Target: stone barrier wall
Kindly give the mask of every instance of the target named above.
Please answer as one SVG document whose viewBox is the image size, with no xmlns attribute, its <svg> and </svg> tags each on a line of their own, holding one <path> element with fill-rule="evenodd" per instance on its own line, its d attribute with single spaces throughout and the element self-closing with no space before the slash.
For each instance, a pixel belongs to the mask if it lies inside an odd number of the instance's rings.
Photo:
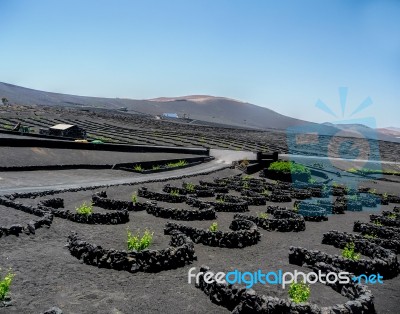
<svg viewBox="0 0 400 314">
<path fill-rule="evenodd" d="M 197 259 L 192 241 L 182 233 L 175 231 L 171 231 L 171 238 L 170 247 L 160 250 L 145 250 L 137 252 L 133 251 L 131 252 L 105 249 L 100 246 L 83 241 L 75 234 L 71 234 L 68 238 L 67 246 L 72 256 L 82 261 L 86 264 L 96 266 L 100 268 L 106 268 L 127 271 L 133 273 L 141 271 L 144 272 L 155 272 L 182 267 Z"/>
<path fill-rule="evenodd" d="M 196 243 L 201 243 L 205 245 L 232 248 L 241 248 L 255 244 L 259 241 L 261 236 L 255 223 L 247 220 L 236 219 L 232 221 L 230 226 L 231 232 L 216 231 L 216 232 L 169 222 L 164 229 L 165 234 L 169 234 L 175 230 L 177 230 L 185 234 L 189 237 Z"/>
</svg>

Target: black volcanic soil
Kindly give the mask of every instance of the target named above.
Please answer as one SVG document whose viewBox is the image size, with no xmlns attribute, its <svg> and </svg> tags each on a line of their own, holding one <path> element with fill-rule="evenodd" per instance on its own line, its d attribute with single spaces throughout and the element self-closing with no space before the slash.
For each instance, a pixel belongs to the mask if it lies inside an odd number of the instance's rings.
<svg viewBox="0 0 400 314">
<path fill-rule="evenodd" d="M 196 157 L 197 155 L 168 153 L 141 153 L 101 151 L 85 150 L 61 149 L 55 149 L 39 147 L 1 147 L 0 163 L 0 167 L 42 166 L 63 165 L 79 165 L 83 164 L 92 165 L 112 165 L 118 163 L 125 163 L 174 159 Z M 89 144 L 81 144 L 84 145 L 91 145 Z"/>
<path fill-rule="evenodd" d="M 226 249 L 195 244 L 195 249 L 199 260 L 185 267 L 158 273 L 131 273 L 99 268 L 80 263 L 64 246 L 69 232 L 76 231 L 84 239 L 108 248 L 125 249 L 126 229 L 135 230 L 149 228 L 155 232 L 153 248 L 162 248 L 168 245 L 170 237 L 162 234 L 167 219 L 157 218 L 144 212 L 130 212 L 130 223 L 115 226 L 78 224 L 56 217 L 50 229 L 41 228 L 35 236 L 9 236 L 0 239 L 0 264 L 3 269 L 12 267 L 16 275 L 12 290 L 13 307 L 0 309 L 0 313 L 39 313 L 53 306 L 57 306 L 67 313 L 229 313 L 226 309 L 213 304 L 202 291 L 187 283 L 187 272 L 192 267 L 199 269 L 200 265 L 206 264 L 216 271 L 228 271 L 237 268 L 243 271 L 274 270 L 282 269 L 286 271 L 300 270 L 308 271 L 308 269 L 290 265 L 288 261 L 288 250 L 291 245 L 322 250 L 326 252 L 340 254 L 340 250 L 333 247 L 321 244 L 322 234 L 330 230 L 337 230 L 351 232 L 354 220 L 369 221 L 369 211 L 358 213 L 347 212 L 343 215 L 330 216 L 329 221 L 317 223 L 306 222 L 306 232 L 294 233 L 267 232 L 261 229 L 262 237 L 258 244 L 242 249 Z M 376 298 L 375 302 L 377 313 L 397 313 L 400 302 L 400 278 L 396 277 L 378 286 L 369 286 Z M 325 286 L 317 284 L 311 287 L 311 301 L 321 306 L 325 306 L 346 302 L 347 299 Z M 67 209 L 72 209 L 85 201 L 90 201 L 92 191 L 56 194 L 64 199 Z M 110 198 L 125 200 L 142 185 L 109 187 L 107 191 Z M 286 298 L 287 292 L 278 287 L 256 285 L 254 289 L 259 293 Z M 211 180 L 215 177 L 223 177 L 240 172 L 228 169 L 211 175 L 194 177 L 186 180 L 196 184 L 200 180 Z M 218 224 L 221 230 L 227 230 L 234 213 L 218 213 Z M 371 183 L 380 192 L 398 193 L 398 185 L 387 181 L 383 185 Z M 212 221 L 192 221 L 179 223 L 208 229 Z M 160 191 L 166 182 L 160 183 L 144 184 L 151 190 Z M 18 201 L 28 204 L 34 204 L 48 197 L 33 199 L 19 199 Z M 160 206 L 170 207 L 189 208 L 186 204 L 159 203 Z M 9 211 L 1 211 L 0 226 L 5 217 L 14 219 Z M 250 206 L 250 215 L 262 211 L 264 207 Z M 172 180 L 168 183 L 174 186 L 181 186 L 182 180 Z M 377 213 L 384 209 L 392 209 L 393 205 L 372 211 Z M 290 202 L 281 205 L 291 206 Z M 146 201 L 142 197 L 138 201 Z"/>
</svg>

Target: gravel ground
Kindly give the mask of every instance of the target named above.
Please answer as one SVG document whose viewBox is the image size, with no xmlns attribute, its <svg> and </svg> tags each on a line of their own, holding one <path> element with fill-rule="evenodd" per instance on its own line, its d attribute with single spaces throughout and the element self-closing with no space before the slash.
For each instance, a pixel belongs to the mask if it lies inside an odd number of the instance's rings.
<svg viewBox="0 0 400 314">
<path fill-rule="evenodd" d="M 308 271 L 308 269 L 288 264 L 288 250 L 291 245 L 323 250 L 328 253 L 340 254 L 340 250 L 333 247 L 321 244 L 322 234 L 330 230 L 351 232 L 355 220 L 368 221 L 371 211 L 330 216 L 329 221 L 316 223 L 306 222 L 306 231 L 298 233 L 267 232 L 261 229 L 262 237 L 259 244 L 241 249 L 227 249 L 194 244 L 198 260 L 183 268 L 155 273 L 140 273 L 132 274 L 125 272 L 99 268 L 83 264 L 69 254 L 65 246 L 69 232 L 76 231 L 84 240 L 101 245 L 106 248 L 125 249 L 126 228 L 134 231 L 148 228 L 154 231 L 154 242 L 152 248 L 157 249 L 167 247 L 171 236 L 163 235 L 163 228 L 168 220 L 155 217 L 144 212 L 130 212 L 130 223 L 115 226 L 78 224 L 56 217 L 50 229 L 41 228 L 35 236 L 9 236 L 0 239 L 0 265 L 3 269 L 12 267 L 16 275 L 12 290 L 13 307 L 0 309 L 0 313 L 39 313 L 53 306 L 58 306 L 66 313 L 221 313 L 228 313 L 226 309 L 213 304 L 204 293 L 187 283 L 187 272 L 192 267 L 198 268 L 204 264 L 216 271 L 229 271 L 235 268 L 244 271 L 269 270 Z M 378 313 L 397 313 L 400 302 L 400 277 L 385 281 L 382 285 L 369 287 L 375 296 L 376 309 Z M 311 287 L 311 301 L 321 306 L 325 306 L 347 302 L 345 298 L 324 285 L 316 284 Z M 141 186 L 146 186 L 153 191 L 160 191 L 166 182 L 128 186 L 115 186 L 107 189 L 108 197 L 128 201 L 131 194 Z M 82 202 L 91 200 L 92 190 L 72 193 L 63 193 L 56 196 L 64 198 L 66 207 L 72 210 Z M 0 225 L 18 219 L 14 223 L 25 221 L 25 214 L 21 216 L 13 210 L 0 207 Z M 287 298 L 287 291 L 275 286 L 264 286 L 258 285 L 253 288 L 259 293 L 283 298 Z M 185 180 L 196 184 L 200 179 L 210 181 L 215 177 L 222 177 L 239 173 L 237 170 L 226 169 L 213 174 L 194 177 Z M 398 184 L 391 182 L 367 183 L 381 192 L 398 193 Z M 221 230 L 227 230 L 234 214 L 230 213 L 218 213 L 217 221 Z M 212 221 L 193 221 L 180 223 L 207 229 Z M 174 204 L 158 202 L 160 206 L 168 207 L 189 208 L 186 204 Z M 263 211 L 264 207 L 251 206 L 249 215 Z M 18 199 L 23 203 L 36 204 L 41 198 L 35 199 Z M 183 180 L 172 180 L 168 183 L 174 186 L 181 186 Z M 392 209 L 392 205 L 373 210 L 378 213 L 384 209 Z M 291 206 L 289 202 L 282 206 Z M 146 200 L 139 197 L 139 201 Z"/>
</svg>

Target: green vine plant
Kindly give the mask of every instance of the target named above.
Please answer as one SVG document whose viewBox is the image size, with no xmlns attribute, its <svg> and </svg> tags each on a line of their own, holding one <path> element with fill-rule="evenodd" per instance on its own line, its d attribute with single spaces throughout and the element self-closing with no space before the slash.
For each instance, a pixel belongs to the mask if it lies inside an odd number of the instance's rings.
<svg viewBox="0 0 400 314">
<path fill-rule="evenodd" d="M 209 228 L 209 231 L 213 232 L 217 232 L 218 230 L 218 224 L 217 222 L 213 222 Z"/>
<path fill-rule="evenodd" d="M 138 164 L 134 166 L 134 170 L 137 171 L 141 172 L 142 170 L 143 172 L 143 169 L 141 165 L 139 164 Z"/>
<path fill-rule="evenodd" d="M 141 237 L 139 230 L 134 236 L 128 229 L 127 232 L 127 247 L 129 251 L 141 251 L 147 248 L 152 244 L 154 232 L 150 232 L 150 231 L 146 229 Z"/>
<path fill-rule="evenodd" d="M 342 257 L 343 257 L 350 260 L 356 261 L 360 259 L 360 253 L 355 252 L 355 244 L 352 242 L 348 242 L 342 251 Z"/>
<path fill-rule="evenodd" d="M 391 213 L 387 215 L 387 218 L 392 219 L 397 219 L 397 215 L 395 213 Z"/>
<path fill-rule="evenodd" d="M 170 193 L 171 196 L 179 196 L 180 194 L 179 195 L 179 190 L 171 190 Z"/>
<path fill-rule="evenodd" d="M 185 189 L 190 192 L 195 192 L 195 186 L 194 184 L 189 182 L 190 183 L 186 183 L 185 185 Z"/>
<path fill-rule="evenodd" d="M 224 197 L 220 197 L 222 198 L 218 198 L 217 201 L 216 199 L 217 203 L 222 203 L 220 204 L 225 203 L 225 198 Z"/>
<path fill-rule="evenodd" d="M 88 203 L 84 202 L 83 204 L 77 207 L 76 208 L 77 213 L 81 215 L 89 216 L 90 215 L 93 213 L 93 203 L 86 204 Z"/>
<path fill-rule="evenodd" d="M 262 219 L 268 219 L 268 214 L 266 213 L 261 213 L 263 212 L 259 213 L 258 212 L 258 217 Z"/>
<path fill-rule="evenodd" d="M 1 279 L 1 276 L 0 279 L 0 301 L 4 301 L 7 296 L 9 292 L 10 288 L 10 287 L 15 276 L 16 275 L 12 273 L 10 269 L 6 274 L 4 278 Z"/>
<path fill-rule="evenodd" d="M 290 286 L 289 290 L 288 291 L 289 298 L 296 304 L 300 303 L 307 302 L 310 297 L 310 293 L 311 294 L 309 285 L 308 285 L 303 282 L 293 282 Z"/>
<path fill-rule="evenodd" d="M 132 203 L 135 204 L 138 202 L 138 197 L 136 192 L 134 192 L 133 194 L 132 192 L 131 199 Z"/>
<path fill-rule="evenodd" d="M 269 190 L 265 189 L 261 192 L 261 195 L 269 196 L 271 193 Z"/>
</svg>

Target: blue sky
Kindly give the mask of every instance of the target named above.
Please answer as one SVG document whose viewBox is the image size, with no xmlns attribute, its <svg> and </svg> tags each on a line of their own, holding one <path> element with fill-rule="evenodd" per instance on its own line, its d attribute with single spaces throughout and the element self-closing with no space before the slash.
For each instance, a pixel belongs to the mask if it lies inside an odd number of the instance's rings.
<svg viewBox="0 0 400 314">
<path fill-rule="evenodd" d="M 344 1 L 336 0 L 314 1 L 175 0 L 163 1 L 147 0 L 143 1 L 65 0 L 0 0 L 0 81 L 42 90 L 81 95 L 143 99 L 164 96 L 203 94 L 230 97 L 272 109 L 286 115 L 317 122 L 336 120 L 314 106 L 319 98 L 336 112 L 341 112 L 338 87 L 348 87 L 347 108 L 343 119 L 349 119 L 349 115 L 365 98 L 370 97 L 374 104 L 351 118 L 374 117 L 379 126 L 399 126 L 400 98 L 400 1 Z"/>
</svg>

